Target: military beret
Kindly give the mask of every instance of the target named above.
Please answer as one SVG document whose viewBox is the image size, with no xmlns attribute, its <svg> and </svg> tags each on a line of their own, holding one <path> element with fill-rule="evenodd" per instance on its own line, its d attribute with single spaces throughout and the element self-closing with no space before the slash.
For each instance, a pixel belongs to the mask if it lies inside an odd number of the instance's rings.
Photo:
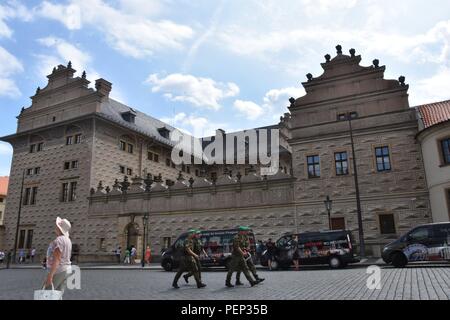
<svg viewBox="0 0 450 320">
<path fill-rule="evenodd" d="M 245 226 L 239 226 L 238 229 L 240 231 L 248 231 L 251 229 L 249 227 Z"/>
</svg>

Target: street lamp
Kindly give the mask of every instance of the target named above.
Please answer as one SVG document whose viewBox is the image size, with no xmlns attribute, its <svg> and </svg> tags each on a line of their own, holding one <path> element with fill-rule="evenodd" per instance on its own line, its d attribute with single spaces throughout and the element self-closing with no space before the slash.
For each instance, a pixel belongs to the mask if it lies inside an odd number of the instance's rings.
<svg viewBox="0 0 450 320">
<path fill-rule="evenodd" d="M 360 248 L 360 254 L 361 258 L 365 256 L 365 248 L 364 237 L 361 208 L 360 194 L 359 189 L 357 169 L 355 152 L 353 136 L 352 125 L 351 121 L 357 118 L 358 114 L 355 112 L 347 112 L 347 113 L 339 116 L 339 120 L 348 121 L 349 127 L 350 136 L 352 152 L 354 177 L 355 189 L 357 209 L 358 225 L 358 229 Z"/>
<path fill-rule="evenodd" d="M 324 201 L 325 207 L 328 213 L 328 216 L 329 230 L 333 229 L 332 228 L 331 223 L 331 218 L 332 202 L 333 202 L 327 194 L 326 200 Z"/>
<path fill-rule="evenodd" d="M 143 268 L 145 265 L 145 253 L 147 244 L 146 233 L 148 225 L 148 220 L 149 218 L 148 213 L 145 213 L 145 214 L 142 219 L 143 219 L 143 242 L 142 259 L 141 264 Z"/>
</svg>

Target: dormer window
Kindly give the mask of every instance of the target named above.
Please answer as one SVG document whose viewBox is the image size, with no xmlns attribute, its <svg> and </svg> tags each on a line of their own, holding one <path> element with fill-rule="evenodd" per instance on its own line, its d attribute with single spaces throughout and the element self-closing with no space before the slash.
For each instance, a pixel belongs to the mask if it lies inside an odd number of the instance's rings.
<svg viewBox="0 0 450 320">
<path fill-rule="evenodd" d="M 158 131 L 161 136 L 167 139 L 169 139 L 170 130 L 169 130 L 165 127 L 161 127 L 163 128 L 158 128 Z"/>
<path fill-rule="evenodd" d="M 130 111 L 125 112 L 121 114 L 122 118 L 126 121 L 130 123 L 135 123 L 136 112 L 135 114 L 135 112 L 130 110 Z"/>
</svg>

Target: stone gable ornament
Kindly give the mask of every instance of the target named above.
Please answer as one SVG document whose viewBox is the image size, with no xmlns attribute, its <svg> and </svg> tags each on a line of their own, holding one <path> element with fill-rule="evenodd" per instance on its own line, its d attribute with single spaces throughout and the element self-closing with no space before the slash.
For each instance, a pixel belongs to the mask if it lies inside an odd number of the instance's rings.
<svg viewBox="0 0 450 320">
<path fill-rule="evenodd" d="M 189 180 L 190 187 L 192 187 L 194 182 L 194 180 L 192 176 Z"/>
<path fill-rule="evenodd" d="M 374 67 L 377 68 L 379 67 L 379 60 L 378 59 L 374 59 L 373 62 Z"/>
<path fill-rule="evenodd" d="M 351 57 L 355 57 L 356 53 L 356 50 L 353 48 L 352 47 L 349 51 L 349 52 L 351 56 Z"/>
<path fill-rule="evenodd" d="M 330 54 L 326 54 L 325 57 L 327 63 L 331 61 L 331 57 Z"/>
<path fill-rule="evenodd" d="M 400 76 L 399 78 L 399 82 L 401 86 L 405 86 L 405 80 L 406 80 L 404 76 Z"/>
<path fill-rule="evenodd" d="M 121 188 L 122 192 L 126 192 L 129 188 L 130 184 L 128 180 L 128 177 L 126 176 L 124 176 L 124 179 L 122 183 L 121 181 Z"/>
<path fill-rule="evenodd" d="M 86 71 L 83 71 L 82 75 L 82 79 L 86 79 Z"/>
<path fill-rule="evenodd" d="M 105 189 L 106 193 L 109 194 L 111 190 L 109 186 L 108 185 Z"/>
<path fill-rule="evenodd" d="M 73 62 L 69 61 L 67 67 L 68 68 L 72 68 L 72 63 Z"/>
<path fill-rule="evenodd" d="M 151 190 L 151 186 L 153 182 L 153 181 L 152 177 L 150 173 L 149 172 L 144 180 L 145 187 L 145 191 L 148 192 Z"/>
<path fill-rule="evenodd" d="M 291 97 L 290 96 L 289 101 L 291 104 L 292 106 L 294 104 L 296 100 L 294 99 L 296 98 Z"/>
<path fill-rule="evenodd" d="M 41 88 L 38 86 L 36 90 L 36 94 L 37 96 L 40 92 Z"/>
<path fill-rule="evenodd" d="M 312 81 L 313 77 L 314 76 L 310 73 L 309 72 L 306 76 L 308 80 L 308 82 Z"/>
<path fill-rule="evenodd" d="M 342 46 L 341 45 L 337 45 L 336 47 L 337 53 L 338 55 L 342 55 Z"/>
</svg>

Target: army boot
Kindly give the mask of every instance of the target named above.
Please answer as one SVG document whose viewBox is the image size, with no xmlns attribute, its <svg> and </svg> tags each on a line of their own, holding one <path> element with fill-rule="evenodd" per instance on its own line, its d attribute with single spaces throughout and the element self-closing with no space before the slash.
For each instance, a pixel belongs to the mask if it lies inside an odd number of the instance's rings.
<svg viewBox="0 0 450 320">
<path fill-rule="evenodd" d="M 188 278 L 189 280 L 189 276 L 187 275 L 183 275 L 183 277 L 186 283 L 189 283 Z"/>
<path fill-rule="evenodd" d="M 235 284 L 237 286 L 241 286 L 244 284 L 239 280 L 237 280 Z"/>
<path fill-rule="evenodd" d="M 233 287 L 235 286 L 230 283 L 231 282 L 226 282 L 226 287 L 232 288 Z"/>
<path fill-rule="evenodd" d="M 200 284 L 197 284 L 197 288 L 201 288 L 206 287 L 206 284 L 202 283 L 198 283 Z"/>
<path fill-rule="evenodd" d="M 173 283 L 172 286 L 173 288 L 177 289 L 181 288 L 176 284 L 178 283 Z"/>
<path fill-rule="evenodd" d="M 257 276 L 255 277 L 257 278 L 255 278 L 258 283 L 262 282 L 266 279 L 265 278 L 261 278 Z"/>
</svg>

